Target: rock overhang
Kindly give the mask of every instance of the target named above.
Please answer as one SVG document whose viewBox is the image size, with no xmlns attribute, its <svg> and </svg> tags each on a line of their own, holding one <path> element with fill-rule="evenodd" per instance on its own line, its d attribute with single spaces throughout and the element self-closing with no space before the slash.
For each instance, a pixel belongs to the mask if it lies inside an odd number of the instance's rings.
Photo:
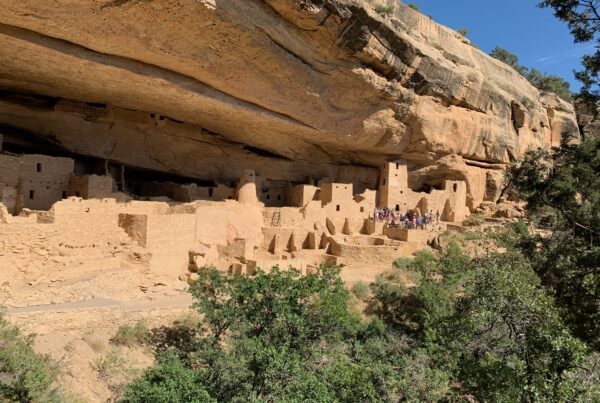
<svg viewBox="0 0 600 403">
<path fill-rule="evenodd" d="M 0 86 L 6 95 L 0 99 L 0 124 L 45 136 L 71 151 L 126 164 L 206 179 L 237 176 L 244 169 L 255 169 L 269 179 L 299 181 L 312 177 L 340 175 L 348 166 L 355 167 L 352 174 L 373 187 L 379 166 L 385 161 L 403 158 L 419 172 L 467 179 L 475 205 L 485 192 L 480 188 L 487 171 L 496 170 L 518 158 L 527 148 L 556 146 L 563 137 L 578 135 L 574 108 L 551 94 L 542 94 L 509 67 L 479 51 L 453 31 L 402 5 L 393 18 L 382 18 L 364 2 L 347 0 L 303 0 L 123 1 L 71 2 L 67 5 L 48 2 L 10 0 L 0 12 L 1 69 Z M 51 103 L 34 102 L 47 97 L 57 100 Z M 415 183 L 428 178 L 416 175 Z"/>
</svg>

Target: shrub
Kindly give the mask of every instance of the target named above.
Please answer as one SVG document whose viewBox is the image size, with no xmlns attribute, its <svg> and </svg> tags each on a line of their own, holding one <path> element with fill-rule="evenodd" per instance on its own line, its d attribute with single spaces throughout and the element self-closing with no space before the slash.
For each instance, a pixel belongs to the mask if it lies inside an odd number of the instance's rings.
<svg viewBox="0 0 600 403">
<path fill-rule="evenodd" d="M 376 7 L 376 11 L 380 14 L 384 16 L 390 17 L 392 16 L 394 12 L 394 7 L 392 6 L 380 5 Z"/>
<path fill-rule="evenodd" d="M 415 4 L 414 3 L 411 3 L 407 4 L 408 7 L 418 12 L 421 12 L 420 8 Z"/>
<path fill-rule="evenodd" d="M 526 97 L 522 99 L 521 102 L 525 108 L 531 111 L 535 106 L 532 100 Z"/>
<path fill-rule="evenodd" d="M 147 344 L 150 340 L 150 333 L 147 327 L 143 321 L 138 321 L 134 326 L 128 325 L 123 325 L 119 327 L 116 334 L 110 339 L 111 343 L 118 345 L 127 346 L 131 347 L 131 346 Z"/>
<path fill-rule="evenodd" d="M 185 367 L 175 354 L 165 354 L 160 357 L 158 365 L 145 373 L 143 378 L 126 387 L 122 402 L 153 403 L 180 403 L 195 402 L 199 403 L 208 402 L 213 402 L 206 390 L 201 386 L 200 381 L 194 371 Z"/>
<path fill-rule="evenodd" d="M 364 301 L 368 298 L 370 293 L 370 289 L 368 284 L 362 281 L 357 282 L 353 285 L 352 290 L 353 293 L 359 300 Z"/>
<path fill-rule="evenodd" d="M 479 213 L 475 213 L 463 221 L 463 225 L 466 226 L 478 226 L 482 224 L 486 220 L 486 216 L 483 214 Z"/>
<path fill-rule="evenodd" d="M 94 367 L 98 373 L 99 377 L 105 382 L 108 387 L 117 398 L 121 396 L 126 385 L 138 378 L 141 374 L 142 370 L 134 366 L 134 364 L 126 354 L 122 347 L 116 346 L 111 346 L 107 354 L 96 361 Z"/>
<path fill-rule="evenodd" d="M 105 380 L 109 380 L 120 374 L 127 366 L 127 362 L 120 350 L 116 349 L 118 348 L 111 347 L 107 354 L 96 361 L 94 367 L 99 374 L 100 378 Z"/>
<path fill-rule="evenodd" d="M 463 29 L 459 29 L 457 32 L 461 35 L 465 37 L 468 35 L 469 31 L 467 28 L 461 28 Z"/>
<path fill-rule="evenodd" d="M 33 349 L 34 335 L 24 336 L 19 329 L 11 325 L 4 319 L 2 310 L 0 310 L 0 401 L 9 401 L 27 402 L 36 401 L 60 401 L 60 396 L 52 385 L 56 377 L 57 370 L 52 364 L 49 357 L 45 355 L 37 355 Z"/>
</svg>

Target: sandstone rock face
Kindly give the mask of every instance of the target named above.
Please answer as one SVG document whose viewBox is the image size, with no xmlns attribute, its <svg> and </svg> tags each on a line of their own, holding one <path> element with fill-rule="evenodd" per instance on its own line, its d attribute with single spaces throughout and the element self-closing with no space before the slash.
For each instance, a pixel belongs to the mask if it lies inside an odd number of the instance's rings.
<svg viewBox="0 0 600 403">
<path fill-rule="evenodd" d="M 200 179 L 237 178 L 244 169 L 253 169 L 265 179 L 301 182 L 325 176 L 367 187 L 376 188 L 379 167 L 386 161 L 402 158 L 411 165 L 411 185 L 416 187 L 443 178 L 467 181 L 471 209 L 498 193 L 498 172 L 529 148 L 558 145 L 561 138 L 579 136 L 574 108 L 552 94 L 541 94 L 514 70 L 471 46 L 463 36 L 400 4 L 392 19 L 378 15 L 369 3 L 357 0 L 71 0 L 65 1 L 5 0 L 0 10 L 0 130 L 7 141 L 17 142 L 21 136 L 36 135 L 75 153 Z"/>
<path fill-rule="evenodd" d="M 577 118 L 581 133 L 585 137 L 600 137 L 600 105 L 595 106 L 591 106 L 584 103 L 576 103 Z"/>
</svg>

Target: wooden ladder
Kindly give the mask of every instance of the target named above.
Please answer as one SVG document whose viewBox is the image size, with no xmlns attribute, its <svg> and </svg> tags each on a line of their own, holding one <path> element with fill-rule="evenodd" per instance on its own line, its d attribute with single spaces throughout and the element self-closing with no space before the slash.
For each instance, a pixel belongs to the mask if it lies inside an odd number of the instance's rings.
<svg viewBox="0 0 600 403">
<path fill-rule="evenodd" d="M 278 211 L 273 212 L 271 224 L 272 227 L 279 227 L 281 219 L 281 214 L 280 210 L 276 210 Z"/>
</svg>

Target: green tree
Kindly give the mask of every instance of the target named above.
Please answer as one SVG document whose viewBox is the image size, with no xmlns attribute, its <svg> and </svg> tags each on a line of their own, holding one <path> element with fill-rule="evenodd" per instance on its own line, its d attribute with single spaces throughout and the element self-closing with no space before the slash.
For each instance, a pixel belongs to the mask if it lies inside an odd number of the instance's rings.
<svg viewBox="0 0 600 403">
<path fill-rule="evenodd" d="M 457 375 L 467 392 L 476 396 L 479 401 L 567 401 L 581 395 L 584 391 L 570 385 L 570 372 L 580 365 L 586 354 L 585 345 L 570 334 L 552 300 L 540 287 L 539 279 L 530 266 L 529 261 L 519 254 L 510 252 L 502 254 L 493 254 L 477 262 L 472 280 L 465 286 L 464 295 L 457 302 L 455 314 L 440 333 L 442 348 L 448 348 L 458 354 Z"/>
<path fill-rule="evenodd" d="M 509 176 L 511 185 L 521 198 L 528 202 L 528 213 L 535 219 L 550 226 L 552 236 L 529 235 L 524 234 L 519 241 L 523 249 L 529 256 L 544 285 L 552 291 L 565 313 L 567 321 L 578 336 L 590 343 L 596 348 L 600 347 L 600 138 L 592 138 L 583 140 L 580 145 L 564 144 L 552 153 L 542 151 L 530 152 L 519 165 L 512 168 Z"/>
<path fill-rule="evenodd" d="M 568 102 L 572 101 L 572 94 L 570 90 L 570 84 L 565 80 L 559 76 L 549 75 L 545 74 L 534 68 L 528 69 L 527 67 L 520 65 L 518 56 L 515 55 L 505 49 L 497 46 L 490 52 L 490 56 L 495 58 L 514 68 L 518 73 L 522 75 L 535 87 L 542 91 L 552 92 Z"/>
<path fill-rule="evenodd" d="M 421 12 L 420 8 L 414 3 L 408 3 L 407 6 L 412 9 L 418 12 Z"/>
<path fill-rule="evenodd" d="M 123 402 L 172 403 L 194 403 L 215 402 L 201 385 L 195 372 L 185 367 L 176 355 L 170 352 L 161 356 L 157 366 L 147 371 L 142 379 L 128 386 L 125 391 Z"/>
<path fill-rule="evenodd" d="M 596 50 L 593 54 L 584 56 L 582 61 L 584 69 L 580 71 L 576 72 L 576 78 L 583 83 L 582 92 L 582 96 L 589 101 L 596 103 L 600 98 L 600 4 L 597 0 L 545 0 L 539 3 L 539 7 L 549 7 L 553 9 L 556 17 L 567 23 L 572 35 L 577 43 L 591 42 L 596 42 Z"/>
<path fill-rule="evenodd" d="M 514 54 L 503 48 L 497 46 L 490 52 L 490 56 L 496 59 L 501 61 L 510 66 L 516 71 L 520 74 L 525 75 L 527 71 L 526 67 L 520 65 L 518 56 Z"/>
<path fill-rule="evenodd" d="M 543 91 L 552 92 L 567 101 L 572 101 L 573 97 L 570 88 L 570 84 L 562 78 L 558 76 L 545 74 L 534 68 L 531 68 L 527 73 L 526 78 L 537 88 Z"/>
<path fill-rule="evenodd" d="M 523 240 L 527 235 L 526 227 L 519 225 L 493 239 L 508 252 L 471 259 L 455 241 L 440 256 L 422 250 L 412 259 L 398 259 L 396 265 L 404 271 L 412 272 L 418 280 L 415 287 L 404 287 L 395 276 L 381 278 L 373 285 L 367 313 L 373 318 L 365 322 L 348 310 L 349 294 L 339 277 L 339 269 L 323 267 L 317 272 L 302 276 L 297 270 L 281 271 L 277 267 L 268 273 L 260 271 L 254 276 L 228 276 L 215 270 L 206 270 L 191 290 L 196 302 L 194 306 L 205 319 L 203 325 L 193 331 L 195 342 L 190 342 L 190 332 L 183 332 L 183 343 L 160 344 L 158 366 L 147 371 L 144 377 L 127 388 L 125 402 L 168 401 L 334 401 L 339 402 L 388 401 L 456 401 L 474 397 L 481 401 L 567 401 L 586 400 L 598 390 L 593 384 L 600 374 L 590 370 L 599 358 L 588 354 L 585 345 L 573 337 L 564 323 L 551 295 L 547 294 L 535 272 Z"/>
<path fill-rule="evenodd" d="M 392 330 L 404 335 L 410 335 L 415 350 L 421 349 L 428 361 L 427 370 L 436 372 L 438 383 L 429 383 L 443 391 L 444 399 L 469 395 L 474 396 L 480 401 L 562 401 L 579 398 L 587 391 L 573 379 L 573 374 L 584 362 L 587 352 L 584 344 L 572 336 L 560 317 L 560 310 L 555 307 L 552 297 L 546 294 L 528 259 L 514 247 L 521 234 L 515 230 L 510 233 L 495 234 L 512 246 L 507 253 L 487 255 L 474 260 L 469 258 L 456 243 L 452 243 L 440 259 L 423 256 L 418 257 L 408 266 L 422 275 L 416 287 L 406 288 L 398 284 L 381 283 L 374 285 L 374 310 Z M 590 378 L 587 372 L 578 379 Z M 453 383 L 460 388 L 450 388 Z"/>
<path fill-rule="evenodd" d="M 463 29 L 459 29 L 457 32 L 461 35 L 465 37 L 468 35 L 469 31 L 467 28 L 461 28 Z"/>
</svg>

